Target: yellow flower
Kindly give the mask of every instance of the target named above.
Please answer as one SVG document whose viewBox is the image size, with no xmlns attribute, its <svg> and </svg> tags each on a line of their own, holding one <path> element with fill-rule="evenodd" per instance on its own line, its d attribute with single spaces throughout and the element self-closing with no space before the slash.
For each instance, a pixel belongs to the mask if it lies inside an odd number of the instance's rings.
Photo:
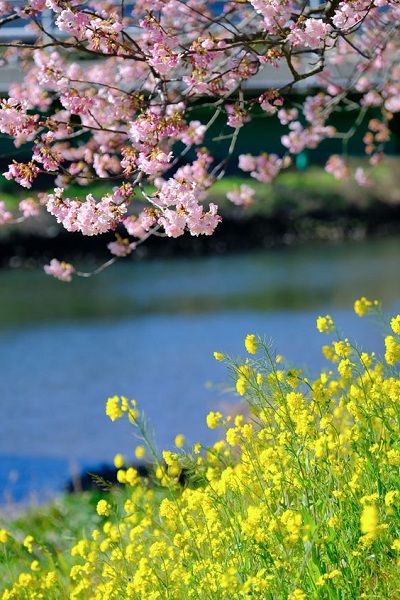
<svg viewBox="0 0 400 600">
<path fill-rule="evenodd" d="M 360 521 L 360 529 L 363 534 L 368 534 L 372 539 L 375 537 L 378 530 L 379 517 L 377 507 L 373 504 L 371 505 L 365 505 L 361 514 Z"/>
<path fill-rule="evenodd" d="M 395 466 L 400 466 L 400 451 L 395 449 L 391 449 L 387 451 L 387 459 L 389 464 Z"/>
<path fill-rule="evenodd" d="M 350 355 L 351 351 L 351 346 L 348 340 L 346 338 L 345 340 L 341 340 L 332 344 L 335 352 L 340 358 L 346 358 Z"/>
<path fill-rule="evenodd" d="M 28 573 L 20 573 L 19 577 L 18 578 L 18 583 L 22 588 L 28 588 L 31 583 L 32 583 L 33 579 L 32 575 Z"/>
<path fill-rule="evenodd" d="M 327 316 L 319 316 L 316 321 L 317 330 L 321 333 L 324 333 L 329 334 L 333 332 L 335 327 L 334 324 L 332 317 L 329 315 L 325 315 Z"/>
<path fill-rule="evenodd" d="M 185 436 L 182 434 L 178 434 L 175 438 L 175 446 L 179 449 L 183 448 L 183 447 L 185 443 Z"/>
<path fill-rule="evenodd" d="M 135 457 L 140 460 L 144 458 L 146 453 L 144 446 L 140 445 L 135 448 Z"/>
<path fill-rule="evenodd" d="M 40 569 L 40 565 L 38 561 L 37 560 L 33 560 L 30 566 L 30 567 L 32 571 L 39 571 Z"/>
<path fill-rule="evenodd" d="M 23 542 L 23 546 L 27 549 L 29 553 L 32 553 L 33 549 L 33 547 L 34 539 L 32 535 L 28 535 L 24 538 Z"/>
<path fill-rule="evenodd" d="M 236 427 L 234 428 L 229 428 L 227 431 L 226 436 L 226 440 L 230 446 L 234 446 L 238 444 L 241 438 L 240 437 L 239 429 Z"/>
<path fill-rule="evenodd" d="M 221 423 L 223 417 L 221 413 L 219 412 L 215 412 L 211 411 L 207 416 L 206 419 L 207 425 L 209 429 L 216 429 Z"/>
<path fill-rule="evenodd" d="M 245 339 L 245 340 L 244 344 L 246 349 L 249 354 L 256 354 L 257 350 L 257 345 L 256 336 L 253 334 L 248 334 Z"/>
<path fill-rule="evenodd" d="M 108 397 L 106 404 L 106 415 L 112 420 L 110 421 L 115 421 L 123 416 L 123 412 L 120 405 L 120 400 L 118 396 Z"/>
<path fill-rule="evenodd" d="M 396 552 L 400 552 L 400 539 L 395 539 L 391 547 L 391 549 L 395 550 Z"/>
<path fill-rule="evenodd" d="M 117 472 L 117 481 L 122 484 L 126 483 L 126 471 L 123 469 L 119 469 Z"/>
<path fill-rule="evenodd" d="M 390 324 L 393 332 L 396 334 L 400 335 L 400 315 L 396 315 L 398 316 L 392 318 Z"/>
<path fill-rule="evenodd" d="M 107 500 L 102 499 L 98 501 L 96 509 L 98 515 L 101 516 L 106 516 L 110 514 L 111 505 L 106 501 Z"/>
<path fill-rule="evenodd" d="M 5 544 L 7 541 L 9 536 L 8 532 L 4 529 L 0 529 L 0 543 L 1 543 Z"/>
<path fill-rule="evenodd" d="M 224 355 L 220 352 L 216 351 L 213 353 L 214 359 L 218 361 L 222 361 L 224 359 Z"/>
<path fill-rule="evenodd" d="M 398 490 L 392 490 L 388 492 L 387 492 L 384 499 L 386 507 L 391 507 L 395 502 L 399 494 Z"/>
<path fill-rule="evenodd" d="M 338 367 L 338 371 L 341 376 L 342 377 L 346 379 L 351 378 L 352 374 L 352 366 L 354 366 L 349 359 L 343 359 L 339 362 Z"/>
<path fill-rule="evenodd" d="M 243 377 L 239 377 L 239 378 L 236 383 L 236 390 L 238 394 L 242 396 L 245 394 L 246 390 L 246 381 Z"/>
<path fill-rule="evenodd" d="M 197 455 L 198 454 L 200 453 L 202 447 L 201 443 L 198 442 L 193 445 L 193 453 Z"/>
<path fill-rule="evenodd" d="M 306 595 L 301 589 L 297 588 L 293 591 L 293 592 L 289 594 L 288 600 L 306 600 Z"/>
<path fill-rule="evenodd" d="M 400 361 L 400 345 L 393 336 L 386 336 L 384 342 L 385 340 L 385 357 L 386 363 L 393 366 L 396 362 Z"/>
<path fill-rule="evenodd" d="M 379 307 L 380 303 L 376 300 L 372 301 L 365 297 L 361 297 L 354 302 L 354 311 L 360 318 L 366 315 L 375 307 Z"/>
<path fill-rule="evenodd" d="M 114 466 L 118 469 L 119 469 L 123 466 L 124 462 L 124 458 L 122 454 L 119 453 L 115 455 L 114 460 Z"/>
<path fill-rule="evenodd" d="M 50 588 L 53 587 L 57 580 L 57 577 L 55 572 L 53 571 L 49 571 L 46 575 L 44 581 L 44 585 L 46 588 Z"/>
<path fill-rule="evenodd" d="M 126 470 L 125 475 L 126 482 L 132 486 L 136 484 L 138 481 L 138 472 L 135 468 L 131 467 Z"/>
</svg>

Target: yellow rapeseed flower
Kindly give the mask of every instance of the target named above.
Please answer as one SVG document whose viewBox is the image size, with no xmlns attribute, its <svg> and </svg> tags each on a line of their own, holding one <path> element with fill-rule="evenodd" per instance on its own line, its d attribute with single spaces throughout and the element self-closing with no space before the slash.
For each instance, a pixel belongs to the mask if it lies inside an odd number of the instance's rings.
<svg viewBox="0 0 400 600">
<path fill-rule="evenodd" d="M 375 505 L 366 505 L 363 509 L 360 519 L 360 526 L 362 533 L 366 534 L 367 533 L 372 533 L 376 531 L 379 522 L 378 517 L 378 513 L 377 509 Z"/>
<path fill-rule="evenodd" d="M 395 539 L 392 544 L 391 549 L 395 550 L 396 552 L 400 552 L 400 539 Z"/>
<path fill-rule="evenodd" d="M 197 455 L 198 454 L 200 453 L 202 447 L 201 443 L 197 442 L 193 445 L 193 453 Z"/>
<path fill-rule="evenodd" d="M 352 367 L 354 366 L 352 362 L 348 359 L 341 359 L 338 365 L 338 371 L 342 378 L 348 379 L 351 378 L 352 374 Z"/>
<path fill-rule="evenodd" d="M 239 378 L 236 383 L 236 390 L 239 395 L 242 396 L 245 394 L 246 390 L 246 381 L 243 377 L 239 377 Z"/>
<path fill-rule="evenodd" d="M 102 499 L 98 501 L 96 508 L 97 514 L 101 516 L 108 516 L 110 513 L 111 506 L 110 505 L 106 500 Z"/>
<path fill-rule="evenodd" d="M 32 535 L 28 535 L 24 538 L 23 542 L 23 546 L 27 549 L 29 553 L 32 553 L 33 549 L 33 547 L 34 539 Z"/>
<path fill-rule="evenodd" d="M 124 464 L 124 458 L 122 454 L 119 453 L 114 456 L 114 466 L 118 469 L 120 469 Z"/>
<path fill-rule="evenodd" d="M 246 349 L 249 354 L 256 354 L 258 345 L 256 340 L 256 336 L 253 334 L 248 334 L 245 338 L 244 344 Z"/>
<path fill-rule="evenodd" d="M 117 396 L 112 396 L 107 399 L 106 405 L 106 409 L 105 411 L 107 416 L 113 421 L 117 420 L 123 416 L 123 411 L 121 407 L 120 398 Z"/>
<path fill-rule="evenodd" d="M 49 571 L 46 575 L 44 579 L 44 587 L 48 589 L 54 586 L 57 581 L 57 576 L 55 572 L 56 571 Z"/>
<path fill-rule="evenodd" d="M 222 361 L 224 359 L 224 355 L 220 352 L 217 351 L 213 352 L 213 357 L 214 355 L 215 360 L 220 361 Z"/>
<path fill-rule="evenodd" d="M 5 543 L 7 542 L 9 535 L 6 529 L 0 529 L 0 543 L 6 544 Z"/>
<path fill-rule="evenodd" d="M 40 570 L 40 565 L 38 561 L 39 560 L 35 560 L 33 561 L 32 561 L 30 566 L 31 570 L 35 572 Z"/>
<path fill-rule="evenodd" d="M 223 417 L 221 413 L 219 412 L 210 411 L 206 418 L 207 425 L 209 429 L 216 429 L 221 424 L 222 420 Z"/>
<path fill-rule="evenodd" d="M 354 311 L 358 317 L 362 317 L 368 314 L 372 309 L 380 306 L 380 302 L 376 300 L 372 301 L 365 297 L 361 297 L 354 302 Z"/>
<path fill-rule="evenodd" d="M 316 325 L 317 329 L 320 333 L 324 333 L 329 334 L 333 332 L 335 328 L 333 320 L 331 316 L 330 315 L 326 315 L 324 316 L 319 316 L 316 321 Z"/>
<path fill-rule="evenodd" d="M 303 590 L 296 588 L 293 592 L 289 594 L 288 600 L 307 600 L 307 597 Z"/>
<path fill-rule="evenodd" d="M 396 315 L 398 316 L 392 318 L 390 322 L 391 327 L 393 332 L 396 334 L 400 335 L 400 315 Z"/>
<path fill-rule="evenodd" d="M 183 448 L 183 447 L 185 443 L 185 436 L 182 434 L 178 434 L 175 438 L 175 446 L 179 449 Z"/>
<path fill-rule="evenodd" d="M 396 501 L 399 495 L 399 491 L 397 490 L 390 490 L 390 491 L 386 493 L 384 500 L 385 504 L 387 507 L 391 507 Z"/>
<path fill-rule="evenodd" d="M 138 445 L 135 449 L 135 457 L 139 460 L 144 458 L 146 453 L 145 447 L 141 445 Z"/>
<path fill-rule="evenodd" d="M 388 365 L 393 365 L 400 360 L 400 342 L 397 342 L 393 336 L 386 336 L 384 341 L 385 343 L 385 359 Z"/>
</svg>

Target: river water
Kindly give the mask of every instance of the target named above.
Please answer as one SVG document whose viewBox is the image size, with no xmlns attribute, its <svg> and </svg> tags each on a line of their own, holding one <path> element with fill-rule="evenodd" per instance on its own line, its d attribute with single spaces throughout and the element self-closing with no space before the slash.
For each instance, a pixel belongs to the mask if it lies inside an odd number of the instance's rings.
<svg viewBox="0 0 400 600">
<path fill-rule="evenodd" d="M 43 499 L 62 487 L 69 475 L 79 469 L 111 461 L 117 450 L 131 456 L 137 442 L 130 427 L 122 422 L 111 423 L 103 412 L 107 395 L 123 394 L 136 399 L 148 418 L 159 448 L 170 447 L 176 433 L 185 433 L 188 442 L 213 440 L 213 432 L 206 430 L 204 417 L 210 409 L 220 408 L 237 400 L 229 390 L 229 378 L 222 365 L 213 361 L 212 352 L 218 350 L 233 355 L 243 353 L 243 338 L 247 332 L 255 332 L 272 339 L 277 349 L 295 364 L 305 367 L 311 374 L 325 364 L 319 348 L 325 340 L 315 329 L 315 316 L 330 312 L 344 332 L 366 348 L 383 351 L 382 333 L 377 325 L 356 317 L 351 310 L 353 300 L 361 295 L 380 298 L 389 312 L 400 308 L 399 239 L 387 239 L 337 244 L 324 244 L 238 255 L 196 259 L 162 260 L 121 263 L 98 276 L 67 285 L 45 277 L 40 270 L 4 270 L 0 272 L 0 502 Z"/>
</svg>

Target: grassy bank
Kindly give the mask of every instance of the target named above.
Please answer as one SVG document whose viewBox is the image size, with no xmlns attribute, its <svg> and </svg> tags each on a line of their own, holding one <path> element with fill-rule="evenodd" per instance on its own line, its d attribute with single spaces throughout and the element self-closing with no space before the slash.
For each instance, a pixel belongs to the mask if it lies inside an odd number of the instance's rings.
<svg viewBox="0 0 400 600">
<path fill-rule="evenodd" d="M 215 183 L 209 190 L 209 199 L 222 205 L 225 211 L 234 210 L 231 203 L 225 199 L 227 192 L 237 189 L 241 184 L 250 185 L 255 191 L 255 204 L 249 209 L 250 213 L 272 214 L 278 210 L 296 207 L 303 212 L 319 207 L 333 210 L 350 205 L 365 206 L 372 202 L 377 201 L 393 204 L 400 203 L 400 159 L 387 157 L 382 164 L 375 168 L 373 174 L 373 185 L 368 188 L 360 188 L 354 180 L 339 182 L 320 166 L 312 166 L 304 171 L 293 170 L 285 171 L 271 184 L 265 184 L 244 176 L 228 176 Z M 15 207 L 20 199 L 36 193 L 22 188 L 0 176 L 0 198 L 11 208 Z M 73 184 L 68 189 L 69 196 L 83 199 L 90 192 L 97 198 L 110 192 L 114 184 L 97 182 L 85 187 Z M 359 165 L 367 166 L 366 160 L 354 160 L 354 166 Z M 146 193 L 152 193 L 154 188 L 146 186 Z"/>
<path fill-rule="evenodd" d="M 200 236 L 195 238 L 187 234 L 176 239 L 164 239 L 154 236 L 132 254 L 132 259 L 163 256 L 192 256 L 269 248 L 320 240 L 339 241 L 345 239 L 361 239 L 366 237 L 396 235 L 400 232 L 400 170 L 395 159 L 389 159 L 376 169 L 376 184 L 369 189 L 361 188 L 352 181 L 338 182 L 320 167 L 312 167 L 303 172 L 287 171 L 271 185 L 239 177 L 228 177 L 216 183 L 209 192 L 209 200 L 219 204 L 223 220 L 212 236 Z M 0 228 L 0 253 L 2 265 L 7 265 L 16 260 L 18 264 L 41 264 L 55 256 L 74 262 L 87 259 L 106 260 L 110 257 L 106 244 L 114 239 L 113 233 L 92 237 L 68 233 L 44 211 L 39 218 L 29 220 L 22 224 Z M 251 185 L 255 191 L 255 202 L 246 209 L 234 205 L 226 199 L 228 191 L 237 190 L 241 184 Z M 87 188 L 72 186 L 67 193 L 83 199 L 89 191 L 99 197 L 110 191 L 110 185 L 96 184 Z M 10 191 L 8 181 L 2 197 L 15 207 L 20 198 L 21 189 Z M 134 202 L 133 207 L 140 211 L 143 204 Z"/>
</svg>

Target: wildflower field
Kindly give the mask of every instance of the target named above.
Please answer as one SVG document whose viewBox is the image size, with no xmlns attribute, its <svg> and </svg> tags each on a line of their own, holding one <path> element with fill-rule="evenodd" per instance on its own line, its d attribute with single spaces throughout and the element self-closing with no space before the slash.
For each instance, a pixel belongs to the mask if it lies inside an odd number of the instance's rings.
<svg viewBox="0 0 400 600">
<path fill-rule="evenodd" d="M 360 318 L 369 313 L 385 328 L 384 355 L 363 352 L 338 332 L 330 315 L 317 317 L 317 330 L 329 336 L 323 350 L 329 366 L 313 381 L 291 366 L 262 339 L 250 334 L 245 339 L 246 359 L 236 360 L 215 351 L 215 359 L 226 364 L 236 392 L 244 400 L 242 414 L 233 418 L 214 411 L 206 416 L 208 428 L 220 430 L 220 440 L 207 449 L 198 443 L 187 449 L 183 434 L 175 438 L 176 452 L 156 453 L 143 415 L 135 401 L 116 396 L 107 400 L 106 413 L 111 420 L 127 417 L 143 441 L 135 450 L 136 458 L 155 466 L 150 477 L 142 478 L 130 463 L 134 457 L 114 456 L 121 488 L 105 491 L 98 497 L 83 495 L 58 514 L 56 524 L 42 532 L 32 520 L 32 533 L 24 532 L 20 522 L 0 524 L 0 600 L 69 599 L 120 600 L 253 599 L 290 600 L 321 599 L 400 599 L 400 373 L 400 314 L 386 320 L 378 303 L 362 298 L 353 306 Z M 76 523 L 69 522 L 79 514 Z"/>
</svg>

